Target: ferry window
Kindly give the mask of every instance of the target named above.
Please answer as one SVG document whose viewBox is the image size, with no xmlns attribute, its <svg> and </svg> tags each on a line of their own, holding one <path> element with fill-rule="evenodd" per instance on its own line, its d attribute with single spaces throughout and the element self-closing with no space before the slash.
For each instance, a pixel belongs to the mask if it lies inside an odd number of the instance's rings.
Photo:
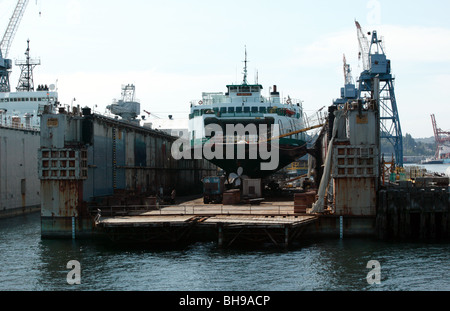
<svg viewBox="0 0 450 311">
<path fill-rule="evenodd" d="M 250 107 L 244 107 L 244 112 L 246 113 L 250 112 Z"/>
<path fill-rule="evenodd" d="M 221 107 L 220 110 L 221 113 L 226 113 L 227 112 L 227 108 L 225 107 Z"/>
<path fill-rule="evenodd" d="M 194 116 L 200 116 L 200 111 L 198 110 L 194 110 Z"/>
<path fill-rule="evenodd" d="M 234 113 L 234 109 L 235 111 L 234 107 L 229 107 L 228 110 L 229 113 Z"/>
<path fill-rule="evenodd" d="M 242 107 L 236 107 L 236 111 L 237 113 L 241 113 L 242 111 Z"/>
<path fill-rule="evenodd" d="M 266 113 L 266 107 L 260 107 L 259 110 L 260 113 Z"/>
<path fill-rule="evenodd" d="M 259 112 L 258 111 L 258 107 L 253 107 L 251 108 L 253 113 Z"/>
<path fill-rule="evenodd" d="M 241 86 L 241 91 L 244 92 L 250 92 L 250 87 L 246 86 L 242 87 Z"/>
</svg>

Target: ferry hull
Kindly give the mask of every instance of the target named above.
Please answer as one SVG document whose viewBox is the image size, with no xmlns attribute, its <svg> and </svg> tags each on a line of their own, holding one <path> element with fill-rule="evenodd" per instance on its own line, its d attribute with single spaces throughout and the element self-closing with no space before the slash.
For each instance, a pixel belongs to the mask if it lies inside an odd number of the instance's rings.
<svg viewBox="0 0 450 311">
<path fill-rule="evenodd" d="M 257 145 L 245 145 L 245 157 L 241 157 L 239 151 L 243 146 L 239 144 L 234 144 L 230 145 L 224 144 L 220 146 L 224 152 L 219 156 L 212 158 L 213 159 L 205 157 L 204 150 L 204 146 L 202 147 L 198 146 L 196 151 L 193 151 L 197 154 L 203 153 L 204 158 L 216 166 L 222 169 L 229 174 L 237 172 L 239 168 L 243 168 L 243 175 L 244 175 L 250 178 L 266 178 L 272 175 L 278 171 L 284 168 L 293 162 L 307 154 L 307 146 L 306 142 L 300 141 L 296 145 L 288 144 L 281 144 L 273 150 L 268 149 L 269 158 L 262 158 Z M 227 148 L 233 148 L 233 158 L 227 158 Z M 270 166 L 270 169 L 264 169 L 262 165 L 266 165 Z M 259 152 L 253 152 L 253 158 L 252 155 L 252 146 L 254 151 L 258 151 Z M 197 149 L 202 148 L 202 150 Z"/>
</svg>

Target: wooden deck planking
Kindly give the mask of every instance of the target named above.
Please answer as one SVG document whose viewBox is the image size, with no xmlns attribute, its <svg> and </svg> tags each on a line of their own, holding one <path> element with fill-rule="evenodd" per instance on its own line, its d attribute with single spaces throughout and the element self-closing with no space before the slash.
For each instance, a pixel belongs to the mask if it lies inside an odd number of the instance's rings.
<svg viewBox="0 0 450 311">
<path fill-rule="evenodd" d="M 297 226 L 308 223 L 315 220 L 317 216 L 275 216 L 253 215 L 213 215 L 209 216 L 203 215 L 142 215 L 140 216 L 128 216 L 100 219 L 98 225 L 102 227 L 137 227 L 160 226 L 185 226 L 193 224 L 215 226 L 219 224 L 225 225 L 254 227 L 259 227 L 261 226 L 270 227 Z"/>
</svg>

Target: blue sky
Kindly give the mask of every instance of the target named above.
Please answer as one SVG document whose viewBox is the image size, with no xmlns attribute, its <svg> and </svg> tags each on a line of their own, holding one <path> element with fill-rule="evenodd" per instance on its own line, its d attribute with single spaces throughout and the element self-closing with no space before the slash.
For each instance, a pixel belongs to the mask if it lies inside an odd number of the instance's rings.
<svg viewBox="0 0 450 311">
<path fill-rule="evenodd" d="M 411 133 L 415 138 L 433 136 L 430 114 L 434 113 L 441 128 L 450 129 L 449 115 L 450 59 L 450 21 L 447 16 L 450 9 L 450 1 L 386 1 L 382 0 L 314 1 L 285 0 L 269 1 L 232 0 L 228 1 L 198 0 L 183 1 L 169 0 L 159 1 L 137 0 L 120 1 L 112 0 L 30 0 L 10 51 L 9 59 L 23 58 L 27 39 L 31 40 L 32 56 L 40 58 L 43 64 L 35 70 L 35 83 L 57 84 L 61 101 L 69 105 L 74 97 L 80 106 L 97 106 L 96 110 L 102 113 L 114 98 L 120 97 L 121 84 L 134 83 L 142 109 L 164 116 L 171 114 L 178 118 L 185 118 L 189 110 L 189 101 L 201 98 L 202 92 L 225 91 L 225 85 L 240 81 L 245 47 L 247 46 L 249 61 L 249 81 L 253 82 L 257 71 L 259 80 L 267 93 L 271 85 L 277 85 L 282 95 L 303 100 L 306 113 L 312 113 L 324 106 L 330 105 L 344 83 L 342 58 L 344 53 L 356 79 L 362 69 L 358 61 L 358 43 L 354 19 L 358 20 L 366 32 L 374 30 L 384 37 L 387 56 L 391 59 L 393 73 L 396 78 L 396 96 L 403 133 Z M 0 35 L 3 33 L 16 2 L 15 0 L 0 0 Z M 19 73 L 16 68 L 11 78 L 12 86 L 16 85 Z"/>
</svg>

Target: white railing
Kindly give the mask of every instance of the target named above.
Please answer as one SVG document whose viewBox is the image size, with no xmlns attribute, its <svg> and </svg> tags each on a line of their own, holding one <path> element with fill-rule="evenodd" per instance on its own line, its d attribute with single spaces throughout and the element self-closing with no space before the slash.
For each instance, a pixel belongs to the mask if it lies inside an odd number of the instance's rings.
<svg viewBox="0 0 450 311">
<path fill-rule="evenodd" d="M 249 101 L 252 97 L 247 97 L 245 102 L 248 103 L 270 104 L 277 105 L 288 105 L 297 106 L 297 104 L 302 108 L 303 101 L 298 99 L 284 98 L 285 99 L 277 98 L 259 96 L 261 97 L 254 97 L 254 101 Z M 232 102 L 229 96 L 223 95 L 214 95 L 210 96 L 205 96 L 200 100 L 191 100 L 190 102 L 191 106 L 208 106 L 213 107 L 213 106 L 225 103 L 232 104 L 238 104 L 238 103 L 242 104 L 242 101 Z"/>
<path fill-rule="evenodd" d="M 0 122 L 0 127 L 6 128 L 17 129 L 35 131 L 40 131 L 40 126 L 33 126 L 21 123 L 9 121 L 5 122 L 3 119 L 3 122 Z"/>
</svg>

